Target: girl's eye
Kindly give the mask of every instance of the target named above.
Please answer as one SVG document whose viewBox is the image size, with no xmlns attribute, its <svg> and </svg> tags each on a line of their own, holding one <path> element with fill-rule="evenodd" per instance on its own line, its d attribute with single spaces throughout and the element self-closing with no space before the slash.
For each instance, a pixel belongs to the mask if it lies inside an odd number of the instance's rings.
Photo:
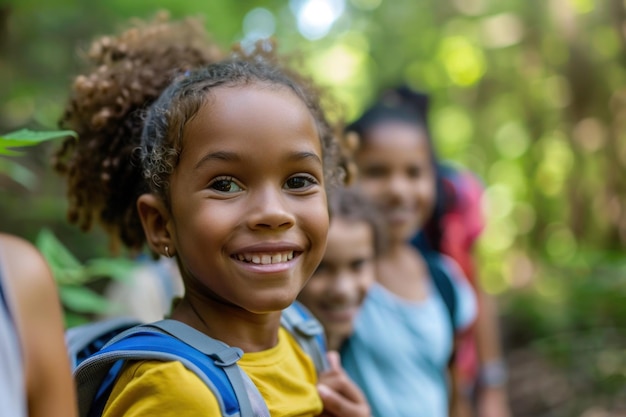
<svg viewBox="0 0 626 417">
<path fill-rule="evenodd" d="M 303 175 L 298 175 L 300 176 L 295 176 L 288 179 L 285 185 L 286 188 L 291 189 L 300 189 L 310 187 L 311 185 L 318 184 L 314 177 Z"/>
<path fill-rule="evenodd" d="M 412 178 L 416 178 L 420 177 L 421 173 L 421 170 L 419 166 L 412 166 L 407 170 L 407 174 Z"/>
<path fill-rule="evenodd" d="M 375 179 L 373 178 L 383 178 L 388 174 L 388 170 L 382 166 L 378 166 L 374 165 L 375 166 L 370 166 L 363 169 L 362 173 L 364 177 Z"/>
<path fill-rule="evenodd" d="M 217 178 L 210 184 L 209 188 L 213 189 L 220 192 L 229 193 L 235 192 L 242 191 L 242 188 L 231 178 Z"/>
<path fill-rule="evenodd" d="M 367 259 L 362 258 L 364 259 L 359 259 L 353 260 L 350 264 L 351 271 L 358 272 L 361 270 L 365 267 L 367 263 Z"/>
</svg>

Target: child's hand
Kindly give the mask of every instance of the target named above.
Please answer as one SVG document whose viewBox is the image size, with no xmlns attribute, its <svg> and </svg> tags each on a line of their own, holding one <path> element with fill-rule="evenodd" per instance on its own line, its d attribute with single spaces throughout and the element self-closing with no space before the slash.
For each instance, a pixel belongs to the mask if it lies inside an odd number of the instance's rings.
<svg viewBox="0 0 626 417">
<path fill-rule="evenodd" d="M 318 385 L 318 392 L 323 402 L 324 410 L 319 417 L 370 417 L 370 408 L 364 395 L 355 383 L 350 379 L 341 366 L 339 355 L 336 351 L 331 351 L 326 354 L 330 365 L 330 369 L 320 374 Z"/>
</svg>

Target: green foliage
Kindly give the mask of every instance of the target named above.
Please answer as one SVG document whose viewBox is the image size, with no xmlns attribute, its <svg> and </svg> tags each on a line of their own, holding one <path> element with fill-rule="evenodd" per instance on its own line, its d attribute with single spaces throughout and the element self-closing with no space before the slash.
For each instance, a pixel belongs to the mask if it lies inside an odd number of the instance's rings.
<svg viewBox="0 0 626 417">
<path fill-rule="evenodd" d="M 46 141 L 71 136 L 77 138 L 76 132 L 69 130 L 45 131 L 34 131 L 27 129 L 23 129 L 0 135 L 0 155 L 16 156 L 22 154 L 19 152 L 11 148 L 33 146 Z"/>
<path fill-rule="evenodd" d="M 4 175 L 28 189 L 33 189 L 37 183 L 36 175 L 22 164 L 12 159 L 6 157 L 15 157 L 23 154 L 23 151 L 19 151 L 14 148 L 31 147 L 47 141 L 71 136 L 77 138 L 77 133 L 69 130 L 43 131 L 35 131 L 27 129 L 22 129 L 0 135 L 0 156 L 6 156 L 0 159 L 0 176 Z"/>
<path fill-rule="evenodd" d="M 134 267 L 134 262 L 123 258 L 95 258 L 83 263 L 77 260 L 73 255 L 49 229 L 42 229 L 38 236 L 36 244 L 48 262 L 58 285 L 61 301 L 65 309 L 65 320 L 67 328 L 89 321 L 94 314 L 103 314 L 109 307 L 109 303 L 103 296 L 88 286 L 103 279 L 123 280 L 127 278 Z"/>
</svg>

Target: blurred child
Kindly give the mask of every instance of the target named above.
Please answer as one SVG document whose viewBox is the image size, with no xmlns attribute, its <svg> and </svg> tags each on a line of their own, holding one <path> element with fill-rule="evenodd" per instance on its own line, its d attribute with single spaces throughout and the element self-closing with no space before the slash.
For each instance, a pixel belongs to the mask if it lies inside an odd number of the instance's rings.
<svg viewBox="0 0 626 417">
<path fill-rule="evenodd" d="M 457 398 L 449 381 L 449 371 L 456 333 L 470 325 L 476 315 L 476 301 L 473 293 L 457 264 L 451 259 L 434 252 L 417 250 L 410 241 L 424 227 L 437 208 L 437 163 L 424 121 L 419 113 L 401 96 L 392 92 L 383 96 L 347 129 L 359 136 L 359 146 L 355 154 L 359 185 L 383 213 L 389 244 L 388 250 L 377 260 L 377 282 L 371 287 L 355 326 L 355 331 L 342 350 L 342 358 L 345 369 L 366 394 L 375 417 L 412 416 L 444 417 L 448 415 Z"/>
<path fill-rule="evenodd" d="M 95 211 L 106 228 L 130 249 L 139 251 L 146 243 L 154 254 L 176 259 L 186 291 L 171 313 L 171 318 L 212 338 L 243 350 L 243 357 L 237 362 L 261 393 L 271 416 L 303 415 L 367 416 L 370 410 L 338 365 L 317 377 L 313 363 L 287 331 L 280 326 L 281 311 L 292 303 L 315 269 L 324 253 L 329 222 L 325 188 L 336 177 L 335 136 L 323 113 L 312 85 L 279 62 L 270 43 L 261 43 L 249 56 L 237 55 L 202 69 L 180 72 L 144 115 L 140 144 L 115 146 L 107 132 L 117 132 L 115 99 L 94 117 L 85 117 L 80 99 L 73 99 L 66 120 L 76 123 L 102 123 L 110 127 L 69 153 L 75 169 L 68 171 L 70 182 L 103 194 L 96 202 L 76 196 L 83 193 L 75 187 L 70 193 L 76 218 L 89 220 Z M 214 394 L 198 376 L 179 363 L 144 360 L 125 363 L 104 406 L 104 416 L 158 415 L 163 416 L 220 415 L 220 407 Z M 75 92 L 99 85 L 106 68 L 86 78 L 78 77 Z M 135 61 L 139 68 L 126 68 L 130 74 L 141 70 L 141 60 Z M 94 91 L 95 95 L 110 93 L 106 89 Z"/>
<path fill-rule="evenodd" d="M 312 277 L 301 292 L 298 298 L 320 321 L 324 327 L 329 349 L 339 351 L 345 340 L 352 334 L 354 321 L 370 286 L 375 280 L 375 258 L 384 250 L 384 242 L 382 226 L 377 212 L 370 202 L 366 199 L 354 188 L 336 188 L 330 193 L 329 202 L 331 219 L 326 248 L 323 259 Z"/>
<path fill-rule="evenodd" d="M 62 308 L 58 298 L 57 288 L 48 265 L 36 247 L 22 238 L 0 233 L 0 405 L 3 415 L 14 417 L 71 417 L 77 415 L 75 392 L 68 359 L 65 350 Z"/>
<path fill-rule="evenodd" d="M 507 373 L 501 350 L 496 306 L 494 301 L 482 288 L 477 277 L 474 253 L 474 247 L 484 228 L 484 220 L 481 208 L 481 201 L 484 185 L 476 175 L 468 170 L 438 161 L 439 202 L 438 208 L 428 221 L 423 231 L 412 240 L 418 247 L 443 253 L 456 261 L 471 284 L 478 300 L 478 312 L 475 324 L 458 336 L 455 359 L 459 391 L 472 403 L 475 414 L 479 417 L 507 417 L 511 415 L 506 390 Z M 395 92 L 413 106 L 426 123 L 428 116 L 428 96 L 401 87 Z"/>
</svg>

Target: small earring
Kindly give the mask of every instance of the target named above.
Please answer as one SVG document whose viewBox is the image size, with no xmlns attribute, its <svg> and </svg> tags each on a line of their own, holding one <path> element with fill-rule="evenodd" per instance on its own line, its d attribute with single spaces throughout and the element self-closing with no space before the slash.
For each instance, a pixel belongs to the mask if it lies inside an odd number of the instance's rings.
<svg viewBox="0 0 626 417">
<path fill-rule="evenodd" d="M 169 253 L 169 247 L 166 245 L 164 249 L 165 249 L 166 256 L 169 258 L 171 258 L 171 255 Z"/>
</svg>

